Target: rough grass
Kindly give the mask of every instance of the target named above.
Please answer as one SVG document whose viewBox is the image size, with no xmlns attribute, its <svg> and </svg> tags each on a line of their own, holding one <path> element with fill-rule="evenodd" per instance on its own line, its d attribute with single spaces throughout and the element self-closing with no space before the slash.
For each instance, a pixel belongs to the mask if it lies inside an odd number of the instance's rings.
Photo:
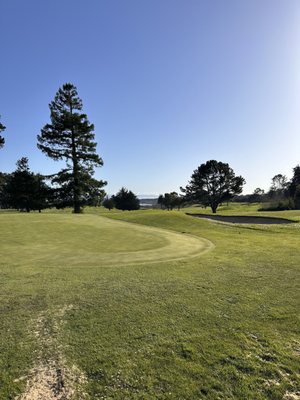
<svg viewBox="0 0 300 400">
<path fill-rule="evenodd" d="M 67 309 L 60 330 L 55 333 L 55 340 L 69 367 L 76 366 L 86 378 L 81 384 L 88 399 L 280 399 L 298 396 L 300 377 L 300 332 L 299 309 L 300 230 L 298 224 L 283 226 L 253 226 L 225 225 L 186 216 L 183 212 L 151 211 L 121 212 L 101 212 L 111 219 L 135 223 L 120 237 L 117 229 L 107 237 L 112 257 L 118 253 L 117 240 L 125 248 L 134 243 L 140 251 L 150 251 L 165 244 L 164 229 L 186 235 L 203 237 L 214 243 L 215 249 L 200 256 L 183 260 L 119 264 L 92 263 L 84 256 L 72 265 L 70 255 L 58 257 L 60 251 L 103 252 L 107 246 L 97 239 L 93 224 L 107 221 L 97 216 L 96 210 L 90 210 L 95 214 L 79 216 L 59 214 L 23 215 L 8 214 L 6 222 L 1 214 L 1 255 L 9 251 L 11 255 L 1 259 L 0 278 L 0 399 L 12 399 L 24 391 L 30 370 L 41 351 L 41 345 L 34 334 L 33 324 L 43 314 L 50 327 L 54 325 L 58 309 Z M 151 240 L 150 231 L 142 230 L 125 244 L 130 235 L 135 235 L 136 224 L 159 228 L 160 234 Z M 28 233 L 37 225 L 36 218 L 45 221 L 35 236 Z M 81 217 L 93 220 L 92 225 L 80 222 Z M 292 218 L 299 219 L 299 213 L 292 212 Z M 36 256 L 36 251 L 43 253 L 41 258 Z M 59 351 L 54 347 L 52 357 Z M 25 249 L 32 247 L 32 254 Z M 290 217 L 284 212 L 280 216 Z"/>
</svg>

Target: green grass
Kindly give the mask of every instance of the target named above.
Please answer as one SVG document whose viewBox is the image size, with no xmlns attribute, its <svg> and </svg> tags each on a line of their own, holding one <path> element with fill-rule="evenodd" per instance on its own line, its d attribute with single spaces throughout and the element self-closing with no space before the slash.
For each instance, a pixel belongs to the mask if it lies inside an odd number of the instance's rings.
<svg viewBox="0 0 300 400">
<path fill-rule="evenodd" d="M 139 224 L 128 224 L 127 222 L 110 220 L 99 216 L 89 215 L 33 214 L 21 215 L 3 214 L 2 219 L 2 233 L 0 237 L 3 263 L 15 266 L 22 266 L 25 259 L 28 266 L 53 267 L 63 266 L 72 268 L 76 266 L 89 267 L 93 266 L 124 265 L 138 263 L 150 263 L 164 260 L 185 259 L 192 256 L 194 257 L 209 249 L 213 245 L 208 241 L 201 238 L 184 235 L 162 229 L 143 226 Z"/>
<path fill-rule="evenodd" d="M 262 216 L 271 217 L 286 218 L 297 221 L 300 221 L 300 210 L 272 211 L 258 211 L 262 206 L 263 203 L 229 203 L 228 205 L 226 204 L 220 206 L 217 211 L 217 215 L 230 215 L 253 216 Z M 183 210 L 181 211 L 193 213 L 208 214 L 212 214 L 212 210 L 208 207 L 206 208 L 195 206 L 183 208 Z"/>
<path fill-rule="evenodd" d="M 297 393 L 300 381 L 300 326 L 299 313 L 300 225 L 249 226 L 221 224 L 189 217 L 182 212 L 152 211 L 121 212 L 90 209 L 83 215 L 68 215 L 64 213 L 20 214 L 14 213 L 0 214 L 1 227 L 0 242 L 1 259 L 0 276 L 0 399 L 13 399 L 24 390 L 29 369 L 36 363 L 37 355 L 44 352 L 63 353 L 68 365 L 76 365 L 87 378 L 82 384 L 88 399 L 275 399 L 282 399 L 286 393 Z M 36 323 L 42 314 L 57 346 L 44 349 L 34 333 Z M 216 246 L 209 251 L 197 256 L 204 243 L 194 238 L 206 238 Z M 223 209 L 218 213 L 243 215 L 249 211 L 229 205 L 230 209 Z M 274 214 L 300 220 L 299 211 Z M 61 308 L 66 308 L 59 330 L 55 328 Z M 175 245 L 163 260 L 163 253 L 174 240 Z M 195 240 L 196 252 L 188 246 L 189 240 Z M 182 243 L 186 253 L 182 256 Z"/>
</svg>

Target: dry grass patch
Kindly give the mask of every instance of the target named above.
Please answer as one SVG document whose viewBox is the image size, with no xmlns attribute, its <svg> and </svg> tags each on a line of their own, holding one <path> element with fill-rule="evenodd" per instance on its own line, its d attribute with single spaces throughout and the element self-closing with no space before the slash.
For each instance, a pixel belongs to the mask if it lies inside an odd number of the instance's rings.
<svg viewBox="0 0 300 400">
<path fill-rule="evenodd" d="M 21 396 L 16 397 L 16 400 L 70 400 L 80 395 L 80 400 L 87 397 L 81 387 L 86 380 L 84 374 L 75 366 L 69 367 L 64 356 L 62 347 L 58 340 L 58 337 L 65 313 L 72 309 L 73 305 L 68 305 L 63 307 L 55 312 L 51 317 L 44 312 L 39 315 L 37 319 L 32 322 L 33 333 L 37 341 L 39 348 L 35 366 L 31 369 L 27 379 L 26 389 Z M 21 377 L 22 380 L 26 377 Z"/>
</svg>

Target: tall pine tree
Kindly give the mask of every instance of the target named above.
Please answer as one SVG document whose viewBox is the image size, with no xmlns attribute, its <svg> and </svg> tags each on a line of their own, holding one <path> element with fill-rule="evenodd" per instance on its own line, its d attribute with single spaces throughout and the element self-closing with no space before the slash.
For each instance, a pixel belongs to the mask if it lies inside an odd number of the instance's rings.
<svg viewBox="0 0 300 400">
<path fill-rule="evenodd" d="M 103 161 L 96 152 L 96 143 L 94 140 L 94 125 L 89 122 L 86 114 L 81 113 L 82 107 L 82 102 L 78 95 L 76 87 L 70 83 L 66 83 L 58 91 L 54 99 L 49 106 L 51 123 L 44 126 L 37 138 L 38 138 L 38 148 L 49 157 L 55 160 L 66 160 L 66 167 L 58 173 L 55 181 L 62 189 L 62 193 L 67 192 L 71 193 L 74 213 L 81 213 L 81 207 L 85 204 L 88 187 L 91 180 L 94 173 L 94 167 L 103 166 Z M 98 190 L 107 183 L 98 180 Z"/>
</svg>

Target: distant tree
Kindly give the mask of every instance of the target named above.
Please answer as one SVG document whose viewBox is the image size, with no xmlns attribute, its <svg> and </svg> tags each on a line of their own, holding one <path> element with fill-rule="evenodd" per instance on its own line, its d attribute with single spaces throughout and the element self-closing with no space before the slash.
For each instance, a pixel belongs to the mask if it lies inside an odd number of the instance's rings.
<svg viewBox="0 0 300 400">
<path fill-rule="evenodd" d="M 272 178 L 271 182 L 271 186 L 269 191 L 268 194 L 269 199 L 273 200 L 278 201 L 286 197 L 288 197 L 288 180 L 286 176 L 281 174 L 277 174 Z"/>
<path fill-rule="evenodd" d="M 286 189 L 288 184 L 288 180 L 286 176 L 281 174 L 276 174 L 272 179 L 272 181 L 271 190 L 276 191 L 282 191 Z"/>
<path fill-rule="evenodd" d="M 296 186 L 296 188 L 293 200 L 294 200 L 294 205 L 295 209 L 299 210 L 300 208 L 300 184 Z"/>
<path fill-rule="evenodd" d="M 260 188 L 256 188 L 253 192 L 253 194 L 258 196 L 262 196 L 266 193 L 265 192 L 264 190 Z"/>
<path fill-rule="evenodd" d="M 164 195 L 164 199 L 163 203 L 165 207 L 166 208 L 168 209 L 166 210 L 170 210 L 172 209 L 171 202 L 172 202 L 171 195 L 170 193 L 165 193 Z"/>
<path fill-rule="evenodd" d="M 53 189 L 47 185 L 45 181 L 45 177 L 40 174 L 37 174 L 31 173 L 33 177 L 34 180 L 32 186 L 32 191 L 31 206 L 33 210 L 37 210 L 40 212 L 44 209 L 52 206 L 52 203 Z"/>
<path fill-rule="evenodd" d="M 230 168 L 228 164 L 216 161 L 217 160 L 210 160 L 205 163 L 200 165 L 193 173 L 189 182 L 186 188 L 181 188 L 186 195 L 188 200 L 192 199 L 206 206 L 209 205 L 211 208 L 213 213 L 216 213 L 218 207 L 223 201 L 228 201 L 236 195 L 242 193 L 242 188 L 245 182 L 244 178 L 240 176 L 236 176 L 232 168 Z"/>
<path fill-rule="evenodd" d="M 177 192 L 172 192 L 170 193 L 171 199 L 171 203 L 172 209 L 175 208 L 180 209 L 184 203 L 184 196 L 179 195 Z"/>
<path fill-rule="evenodd" d="M 268 203 L 260 210 L 271 211 L 288 210 L 300 208 L 300 195 L 299 191 L 300 183 L 300 167 L 298 164 L 293 170 L 294 174 L 290 182 L 285 175 L 279 174 L 276 175 L 272 178 L 270 190 L 265 196 L 268 201 Z"/>
<path fill-rule="evenodd" d="M 158 198 L 158 204 L 162 205 L 161 206 L 161 208 L 165 208 L 168 210 L 172 210 L 177 207 L 179 210 L 183 203 L 183 197 L 177 194 L 179 193 L 175 192 L 171 192 L 169 193 L 165 193 L 164 195 L 160 195 Z"/>
<path fill-rule="evenodd" d="M 0 149 L 4 146 L 5 142 L 4 136 L 3 138 L 0 134 Z M 0 121 L 0 133 L 2 133 L 6 128 Z"/>
<path fill-rule="evenodd" d="M 4 208 L 5 209 L 10 208 L 8 197 L 6 189 L 7 188 L 7 184 L 10 178 L 10 174 L 0 172 L 0 208 Z"/>
<path fill-rule="evenodd" d="M 131 191 L 123 187 L 122 187 L 118 193 L 112 197 L 114 203 L 116 208 L 122 210 L 136 210 L 140 208 L 140 203 L 138 199 L 135 194 Z"/>
<path fill-rule="evenodd" d="M 48 206 L 47 197 L 51 189 L 46 185 L 42 176 L 41 175 L 32 173 L 29 168 L 28 162 L 28 158 L 24 157 L 16 162 L 17 169 L 7 177 L 5 185 L 3 190 L 6 203 L 9 208 L 13 208 L 29 212 L 32 210 L 38 210 L 40 211 Z"/>
<path fill-rule="evenodd" d="M 105 198 L 102 203 L 103 207 L 104 207 L 109 210 L 113 209 L 114 207 L 114 201 L 112 197 L 109 198 L 108 196 L 106 197 Z"/>
<path fill-rule="evenodd" d="M 289 187 L 289 193 L 291 197 L 294 197 L 296 193 L 298 185 L 300 185 L 300 165 L 297 165 L 293 170 L 293 176 L 290 182 Z"/>
<path fill-rule="evenodd" d="M 256 188 L 253 192 L 254 193 L 249 196 L 249 202 L 252 203 L 261 202 L 263 199 L 264 194 L 265 196 L 265 192 L 264 190 L 260 188 Z"/>
<path fill-rule="evenodd" d="M 158 206 L 159 204 L 161 208 L 162 209 L 164 205 L 164 197 L 161 193 L 161 195 L 159 195 L 157 202 Z"/>
<path fill-rule="evenodd" d="M 299 209 L 300 209 L 300 165 L 297 165 L 293 170 L 293 176 L 290 182 L 289 183 L 288 192 L 290 197 L 294 204 L 294 208 Z"/>
<path fill-rule="evenodd" d="M 29 169 L 28 162 L 28 158 L 24 157 L 16 162 L 17 169 L 10 175 L 10 178 L 7 183 L 6 189 L 7 197 L 10 207 L 21 210 L 26 210 L 28 213 L 32 208 L 32 200 L 34 189 L 34 178 Z"/>
<path fill-rule="evenodd" d="M 81 207 L 87 204 L 91 194 L 89 190 L 99 189 L 107 183 L 99 180 L 96 185 L 96 180 L 92 178 L 94 172 L 94 168 L 103 165 L 103 161 L 96 152 L 96 145 L 94 131 L 94 125 L 89 123 L 86 114 L 81 113 L 82 107 L 82 102 L 78 95 L 76 87 L 70 83 L 66 83 L 58 91 L 53 101 L 49 104 L 51 124 L 45 125 L 38 136 L 38 148 L 48 156 L 56 161 L 65 159 L 67 167 L 58 173 L 54 183 L 62 188 L 60 194 L 70 192 L 67 198 L 68 201 L 71 197 L 74 213 L 81 213 Z"/>
</svg>

